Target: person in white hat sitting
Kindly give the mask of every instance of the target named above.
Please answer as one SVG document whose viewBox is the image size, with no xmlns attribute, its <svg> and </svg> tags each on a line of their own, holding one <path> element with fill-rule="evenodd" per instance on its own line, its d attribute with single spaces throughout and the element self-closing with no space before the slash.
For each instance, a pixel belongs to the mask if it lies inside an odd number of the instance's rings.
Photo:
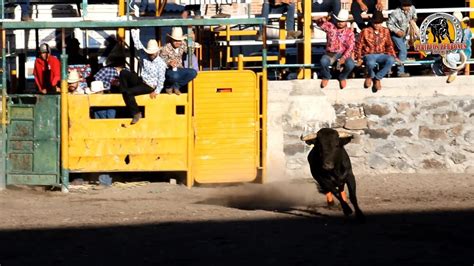
<svg viewBox="0 0 474 266">
<path fill-rule="evenodd" d="M 132 29 L 131 33 L 134 44 L 139 53 L 138 55 L 140 59 L 141 69 L 141 76 L 143 80 L 146 84 L 154 89 L 156 94 L 159 94 L 163 88 L 165 80 L 165 75 L 167 66 L 165 62 L 159 55 L 161 49 L 155 39 L 150 39 L 147 44 L 146 49 L 143 45 L 140 40 L 140 33 L 139 29 Z"/>
<path fill-rule="evenodd" d="M 186 89 L 186 85 L 191 81 L 197 76 L 197 71 L 191 68 L 185 68 L 183 65 L 183 54 L 187 53 L 188 46 L 185 41 L 187 37 L 186 35 L 183 35 L 183 31 L 181 27 L 173 27 L 172 30 L 171 35 L 169 35 L 170 41 L 162 49 L 160 53 L 160 57 L 164 60 L 168 68 L 166 71 L 166 77 L 165 82 L 167 87 L 165 91 L 169 94 L 174 93 L 179 95 L 181 93 L 180 88 Z M 193 44 L 193 48 L 197 48 L 201 46 L 195 42 Z"/>
<path fill-rule="evenodd" d="M 352 58 L 352 54 L 355 46 L 355 38 L 352 29 L 348 27 L 349 13 L 347 10 L 342 9 L 338 14 L 333 16 L 336 21 L 336 25 L 328 21 L 330 17 L 315 18 L 318 26 L 325 32 L 327 37 L 326 52 L 322 57 L 320 62 L 321 66 L 321 79 L 322 79 L 320 87 L 322 88 L 326 87 L 331 77 L 331 73 L 329 67 L 336 64 L 336 68 L 341 71 L 338 78 L 341 90 L 346 87 L 346 80 L 354 68 L 355 64 Z"/>
</svg>

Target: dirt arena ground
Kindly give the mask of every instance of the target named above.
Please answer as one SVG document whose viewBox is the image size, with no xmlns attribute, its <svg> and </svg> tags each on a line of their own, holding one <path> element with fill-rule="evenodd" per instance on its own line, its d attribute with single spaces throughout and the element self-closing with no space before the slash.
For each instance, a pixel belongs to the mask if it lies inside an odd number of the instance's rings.
<svg viewBox="0 0 474 266">
<path fill-rule="evenodd" d="M 360 205 L 367 217 L 367 222 L 361 225 L 353 219 L 344 217 L 339 209 L 326 209 L 324 195 L 319 195 L 312 180 L 294 180 L 290 182 L 275 182 L 263 185 L 247 184 L 227 186 L 186 188 L 185 186 L 166 183 L 138 183 L 98 190 L 91 187 L 87 189 L 73 188 L 69 194 L 28 188 L 16 188 L 0 191 L 0 265 L 261 265 L 474 265 L 474 174 L 458 174 L 428 175 L 386 175 L 357 178 Z"/>
</svg>

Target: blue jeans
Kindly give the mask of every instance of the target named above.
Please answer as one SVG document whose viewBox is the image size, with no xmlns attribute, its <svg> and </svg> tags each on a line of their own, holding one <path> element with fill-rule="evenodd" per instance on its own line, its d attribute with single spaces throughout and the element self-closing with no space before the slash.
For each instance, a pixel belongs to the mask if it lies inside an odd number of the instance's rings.
<svg viewBox="0 0 474 266">
<path fill-rule="evenodd" d="M 371 54 L 364 56 L 363 60 L 369 77 L 373 79 L 380 80 L 381 80 L 387 75 L 395 61 L 395 59 L 393 56 L 385 54 Z M 379 72 L 375 72 L 375 68 L 376 68 L 378 64 L 379 68 Z"/>
<path fill-rule="evenodd" d="M 332 56 L 327 54 L 323 55 L 320 62 L 321 66 L 321 79 L 324 79 L 329 80 L 331 77 L 331 75 L 329 67 L 333 65 L 337 62 L 338 59 L 342 57 L 342 54 L 338 53 L 337 53 L 333 55 Z M 354 62 L 351 58 L 346 59 L 346 60 L 342 70 L 339 75 L 338 79 L 340 80 L 344 80 L 348 78 L 349 74 L 351 73 L 355 66 Z"/>
<path fill-rule="evenodd" d="M 168 69 L 166 70 L 165 79 L 165 83 L 167 87 L 175 89 L 179 89 L 183 87 L 183 88 L 192 80 L 197 76 L 197 71 L 191 68 L 179 68 L 175 71 L 171 70 L 173 69 Z"/>
<path fill-rule="evenodd" d="M 116 114 L 116 110 L 114 109 L 106 109 L 102 110 L 96 111 L 94 113 L 94 118 L 97 119 L 111 119 L 115 118 Z"/>
<path fill-rule="evenodd" d="M 148 6 L 148 0 L 142 0 L 140 1 L 139 10 L 141 12 L 145 12 Z M 136 4 L 136 0 L 130 0 L 130 7 L 132 7 Z"/>
<path fill-rule="evenodd" d="M 293 2 L 292 4 L 270 5 L 267 0 L 264 1 L 263 7 L 262 14 L 265 18 L 268 24 L 269 22 L 269 17 L 268 19 L 269 14 L 282 14 L 286 12 L 287 13 L 286 20 L 286 30 L 289 31 L 294 31 L 295 27 L 295 18 L 294 20 L 295 12 L 295 5 Z"/>
<path fill-rule="evenodd" d="M 21 16 L 24 17 L 29 16 L 29 10 L 30 4 L 30 0 L 22 0 L 24 1 L 19 1 L 19 4 L 21 8 Z"/>
<path fill-rule="evenodd" d="M 391 36 L 393 42 L 397 48 L 399 52 L 398 57 L 402 62 L 406 61 L 407 57 L 407 50 L 406 41 L 405 37 L 399 37 L 393 34 Z M 403 73 L 405 73 L 404 65 L 402 64 L 397 67 L 397 74 L 399 75 Z"/>
</svg>

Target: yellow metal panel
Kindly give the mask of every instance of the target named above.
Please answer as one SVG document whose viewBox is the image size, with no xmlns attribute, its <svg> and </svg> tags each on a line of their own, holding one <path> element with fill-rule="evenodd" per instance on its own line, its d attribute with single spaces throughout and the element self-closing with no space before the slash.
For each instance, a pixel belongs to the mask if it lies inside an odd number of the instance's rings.
<svg viewBox="0 0 474 266">
<path fill-rule="evenodd" d="M 194 82 L 195 89 L 194 94 L 194 124 L 195 142 L 193 171 L 194 179 L 200 183 L 245 182 L 253 181 L 256 177 L 259 162 L 258 153 L 258 138 L 259 122 L 258 103 L 259 99 L 256 75 L 251 71 L 220 71 L 216 72 L 202 72 Z"/>
<path fill-rule="evenodd" d="M 185 171 L 188 167 L 188 103 L 186 94 L 179 95 L 160 95 L 154 100 L 147 95 L 136 96 L 138 106 L 144 106 L 144 116 L 136 125 L 130 126 L 131 118 L 115 119 L 90 119 L 90 108 L 104 106 L 116 107 L 125 106 L 121 94 L 101 94 L 97 95 L 69 95 L 68 99 L 69 111 L 69 144 L 68 148 L 69 164 L 69 169 L 74 172 L 127 171 Z M 183 106 L 186 114 L 176 114 L 176 106 Z"/>
</svg>

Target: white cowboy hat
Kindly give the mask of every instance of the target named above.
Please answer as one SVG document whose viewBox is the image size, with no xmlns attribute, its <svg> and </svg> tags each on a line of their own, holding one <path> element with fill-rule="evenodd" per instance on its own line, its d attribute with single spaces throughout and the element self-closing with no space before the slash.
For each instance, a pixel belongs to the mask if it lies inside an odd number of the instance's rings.
<svg viewBox="0 0 474 266">
<path fill-rule="evenodd" d="M 69 83 L 73 83 L 78 82 L 82 79 L 81 78 L 77 70 L 73 70 L 69 73 L 67 81 Z"/>
<path fill-rule="evenodd" d="M 459 52 L 460 56 L 460 64 L 453 68 L 454 67 L 451 67 L 447 60 L 447 59 L 446 55 L 442 56 L 442 61 L 444 65 L 448 68 L 452 70 L 454 70 L 458 71 L 464 69 L 465 66 L 468 59 L 464 51 L 460 50 Z"/>
<path fill-rule="evenodd" d="M 147 44 L 147 47 L 145 48 L 144 49 L 147 54 L 156 54 L 160 49 L 158 45 L 158 42 L 154 39 L 150 39 Z"/>
<path fill-rule="evenodd" d="M 337 15 L 333 14 L 333 15 L 336 20 L 341 22 L 345 22 L 349 20 L 349 11 L 344 9 L 341 9 Z"/>
<path fill-rule="evenodd" d="M 186 39 L 186 35 L 183 35 L 183 31 L 181 27 L 173 27 L 172 30 L 171 35 L 169 34 L 167 35 L 171 38 L 175 40 L 182 41 Z"/>
<path fill-rule="evenodd" d="M 105 90 L 104 86 L 102 81 L 92 81 L 91 84 L 90 92 L 93 93 L 97 93 Z"/>
<path fill-rule="evenodd" d="M 454 13 L 453 11 L 453 16 L 461 22 L 463 18 L 463 16 L 461 12 L 459 11 L 455 11 Z"/>
</svg>

